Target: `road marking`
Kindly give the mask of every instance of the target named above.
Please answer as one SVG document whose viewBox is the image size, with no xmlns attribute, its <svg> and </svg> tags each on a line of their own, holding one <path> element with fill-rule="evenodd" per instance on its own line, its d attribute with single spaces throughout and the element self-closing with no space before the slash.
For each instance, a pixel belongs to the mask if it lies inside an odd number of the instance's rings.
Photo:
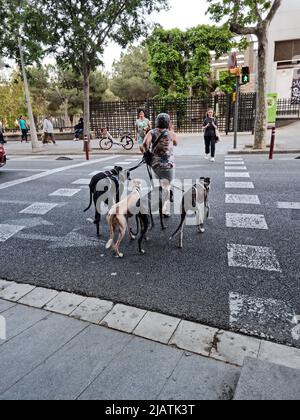
<svg viewBox="0 0 300 420">
<path fill-rule="evenodd" d="M 226 160 L 225 165 L 230 166 L 232 166 L 245 165 L 244 161 L 238 162 L 234 161 L 230 162 L 232 161 L 227 161 Z M 233 167 L 232 169 L 234 169 Z"/>
<path fill-rule="evenodd" d="M 229 228 L 234 228 L 253 229 L 268 230 L 268 226 L 266 222 L 265 217 L 264 215 L 252 214 L 227 213 L 226 216 L 226 226 Z"/>
<path fill-rule="evenodd" d="M 51 170 L 24 178 L 19 179 L 14 181 L 11 181 L 6 183 L 0 184 L 0 190 L 9 188 L 20 185 L 21 184 L 33 181 L 46 177 L 66 171 L 77 168 L 104 162 L 110 160 L 115 159 L 121 157 L 119 156 L 109 156 L 111 157 L 104 158 L 97 160 L 93 160 L 73 165 L 66 166 L 59 168 Z"/>
<path fill-rule="evenodd" d="M 22 214 L 41 215 L 45 215 L 53 209 L 59 205 L 56 203 L 34 203 L 28 207 L 18 213 Z"/>
<path fill-rule="evenodd" d="M 78 193 L 81 192 L 81 189 L 60 189 L 50 194 L 49 196 L 55 196 L 68 197 L 72 197 Z"/>
<path fill-rule="evenodd" d="M 228 264 L 230 267 L 245 268 L 267 271 L 281 272 L 280 264 L 277 259 L 276 254 L 273 248 L 266 247 L 245 245 L 235 244 L 228 244 Z"/>
<path fill-rule="evenodd" d="M 253 195 L 233 194 L 226 194 L 226 200 L 225 198 L 226 204 L 244 204 L 255 205 L 259 205 L 261 204 L 258 196 L 257 195 Z"/>
<path fill-rule="evenodd" d="M 91 181 L 90 179 L 81 179 L 77 180 L 71 183 L 74 185 L 89 185 Z"/>
<path fill-rule="evenodd" d="M 277 204 L 277 208 L 281 209 L 285 209 L 300 210 L 300 202 L 278 202 Z"/>
<path fill-rule="evenodd" d="M 238 173 L 234 173 L 230 172 L 232 173 L 227 172 L 226 174 L 225 172 L 225 177 L 228 178 L 250 178 L 250 174 L 246 172 L 244 173 L 238 172 L 240 173 L 236 172 Z"/>
<path fill-rule="evenodd" d="M 42 169 L 33 169 L 17 168 L 13 169 L 7 168 L 3 169 L 1 169 L 1 172 L 17 172 L 15 173 L 20 172 L 45 172 L 48 170 Z"/>
<path fill-rule="evenodd" d="M 288 336 L 291 334 L 291 325 L 295 313 L 294 309 L 289 303 L 271 298 L 261 298 L 232 292 L 229 297 L 230 313 L 230 327 L 234 329 L 239 329 L 239 331 L 250 335 L 260 336 L 262 338 L 273 339 L 278 336 L 278 330 Z"/>
<path fill-rule="evenodd" d="M 235 167 L 226 166 L 225 169 L 225 171 L 238 170 L 247 170 L 247 167 L 245 166 L 233 166 Z"/>
<path fill-rule="evenodd" d="M 130 164 L 130 162 L 126 161 L 128 162 L 118 162 L 114 165 L 119 166 L 125 166 Z"/>
<path fill-rule="evenodd" d="M 251 182 L 226 182 L 225 184 L 225 188 L 230 189 L 230 188 L 241 189 L 253 189 L 255 188 L 253 183 Z"/>
<path fill-rule="evenodd" d="M 14 225 L 0 224 L 0 242 L 4 242 L 25 228 L 24 226 Z"/>
<path fill-rule="evenodd" d="M 89 238 L 83 235 L 79 234 L 75 232 L 71 232 L 63 237 L 53 236 L 47 235 L 31 234 L 27 234 L 19 233 L 17 236 L 18 239 L 33 241 L 42 241 L 49 242 L 49 249 L 71 248 L 94 247 L 98 247 L 101 245 L 105 246 L 106 242 L 95 238 Z"/>
</svg>

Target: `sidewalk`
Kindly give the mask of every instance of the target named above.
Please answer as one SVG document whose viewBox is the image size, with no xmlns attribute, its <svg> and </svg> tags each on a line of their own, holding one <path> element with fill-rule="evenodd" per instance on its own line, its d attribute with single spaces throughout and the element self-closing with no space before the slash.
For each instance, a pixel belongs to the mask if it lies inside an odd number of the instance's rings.
<svg viewBox="0 0 300 420">
<path fill-rule="evenodd" d="M 275 153 L 300 153 L 300 121 L 288 126 L 277 129 Z M 232 150 L 234 141 L 232 133 L 227 136 L 223 133 L 222 140 L 217 146 L 217 154 L 239 153 L 256 154 L 269 153 L 269 148 L 262 151 L 254 151 L 251 147 L 254 143 L 254 137 L 249 133 L 238 133 L 238 146 L 236 150 Z M 34 152 L 34 155 L 46 155 L 65 156 L 80 155 L 84 157 L 83 146 L 83 142 L 65 141 L 58 141 L 57 146 L 51 145 L 41 145 L 40 151 Z M 179 144 L 175 151 L 177 156 L 193 156 L 196 154 L 203 155 L 204 149 L 203 135 L 201 133 L 197 134 L 178 134 Z M 131 151 L 127 151 L 120 147 L 114 146 L 111 150 L 107 151 L 100 150 L 97 140 L 91 140 L 92 147 L 91 156 L 100 154 L 135 155 L 140 155 L 139 147 L 136 144 Z M 24 156 L 33 154 L 30 143 L 10 142 L 5 145 L 7 155 L 20 155 Z M 269 131 L 268 135 L 271 140 L 271 131 Z"/>
<path fill-rule="evenodd" d="M 163 315 L 96 299 L 0 280 L 0 337 L 4 335 L 3 326 L 6 320 L 6 340 L 0 340 L 0 400 L 70 399 L 131 400 L 222 400 L 267 399 L 300 400 L 300 350 L 283 346 L 252 338 L 210 328 Z"/>
</svg>

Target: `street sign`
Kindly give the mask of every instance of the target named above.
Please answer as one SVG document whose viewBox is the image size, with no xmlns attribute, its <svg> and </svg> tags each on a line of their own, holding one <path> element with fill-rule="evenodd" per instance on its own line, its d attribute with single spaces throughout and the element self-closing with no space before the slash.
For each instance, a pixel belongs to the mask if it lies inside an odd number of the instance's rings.
<svg viewBox="0 0 300 420">
<path fill-rule="evenodd" d="M 276 93 L 271 93 L 267 95 L 267 99 L 268 117 L 268 124 L 273 124 L 273 126 L 276 122 L 277 116 L 277 100 L 278 94 Z"/>
</svg>

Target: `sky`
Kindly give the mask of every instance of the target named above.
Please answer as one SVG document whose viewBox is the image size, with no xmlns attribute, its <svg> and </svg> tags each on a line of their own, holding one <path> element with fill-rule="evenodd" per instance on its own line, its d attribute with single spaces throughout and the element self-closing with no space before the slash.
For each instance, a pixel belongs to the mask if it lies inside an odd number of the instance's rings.
<svg viewBox="0 0 300 420">
<path fill-rule="evenodd" d="M 201 24 L 211 23 L 205 13 L 208 7 L 206 0 L 168 0 L 171 8 L 168 12 L 163 11 L 163 12 L 153 14 L 148 20 L 161 24 L 166 29 L 171 29 L 176 27 L 184 30 L 185 29 Z M 106 49 L 104 56 L 105 70 L 111 71 L 113 61 L 119 59 L 122 51 L 116 44 L 111 44 Z"/>
</svg>

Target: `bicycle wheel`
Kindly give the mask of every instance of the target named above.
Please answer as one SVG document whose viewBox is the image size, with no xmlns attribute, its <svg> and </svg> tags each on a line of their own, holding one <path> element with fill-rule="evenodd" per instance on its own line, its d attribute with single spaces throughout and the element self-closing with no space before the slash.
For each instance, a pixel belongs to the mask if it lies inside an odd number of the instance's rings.
<svg viewBox="0 0 300 420">
<path fill-rule="evenodd" d="M 105 139 L 101 139 L 99 143 L 100 149 L 105 150 L 110 150 L 112 148 L 113 144 L 113 143 L 110 139 L 104 138 Z"/>
<path fill-rule="evenodd" d="M 134 144 L 133 140 L 128 136 L 123 136 L 125 137 L 122 137 L 121 141 L 122 145 L 125 150 L 131 150 L 133 148 Z"/>
</svg>

